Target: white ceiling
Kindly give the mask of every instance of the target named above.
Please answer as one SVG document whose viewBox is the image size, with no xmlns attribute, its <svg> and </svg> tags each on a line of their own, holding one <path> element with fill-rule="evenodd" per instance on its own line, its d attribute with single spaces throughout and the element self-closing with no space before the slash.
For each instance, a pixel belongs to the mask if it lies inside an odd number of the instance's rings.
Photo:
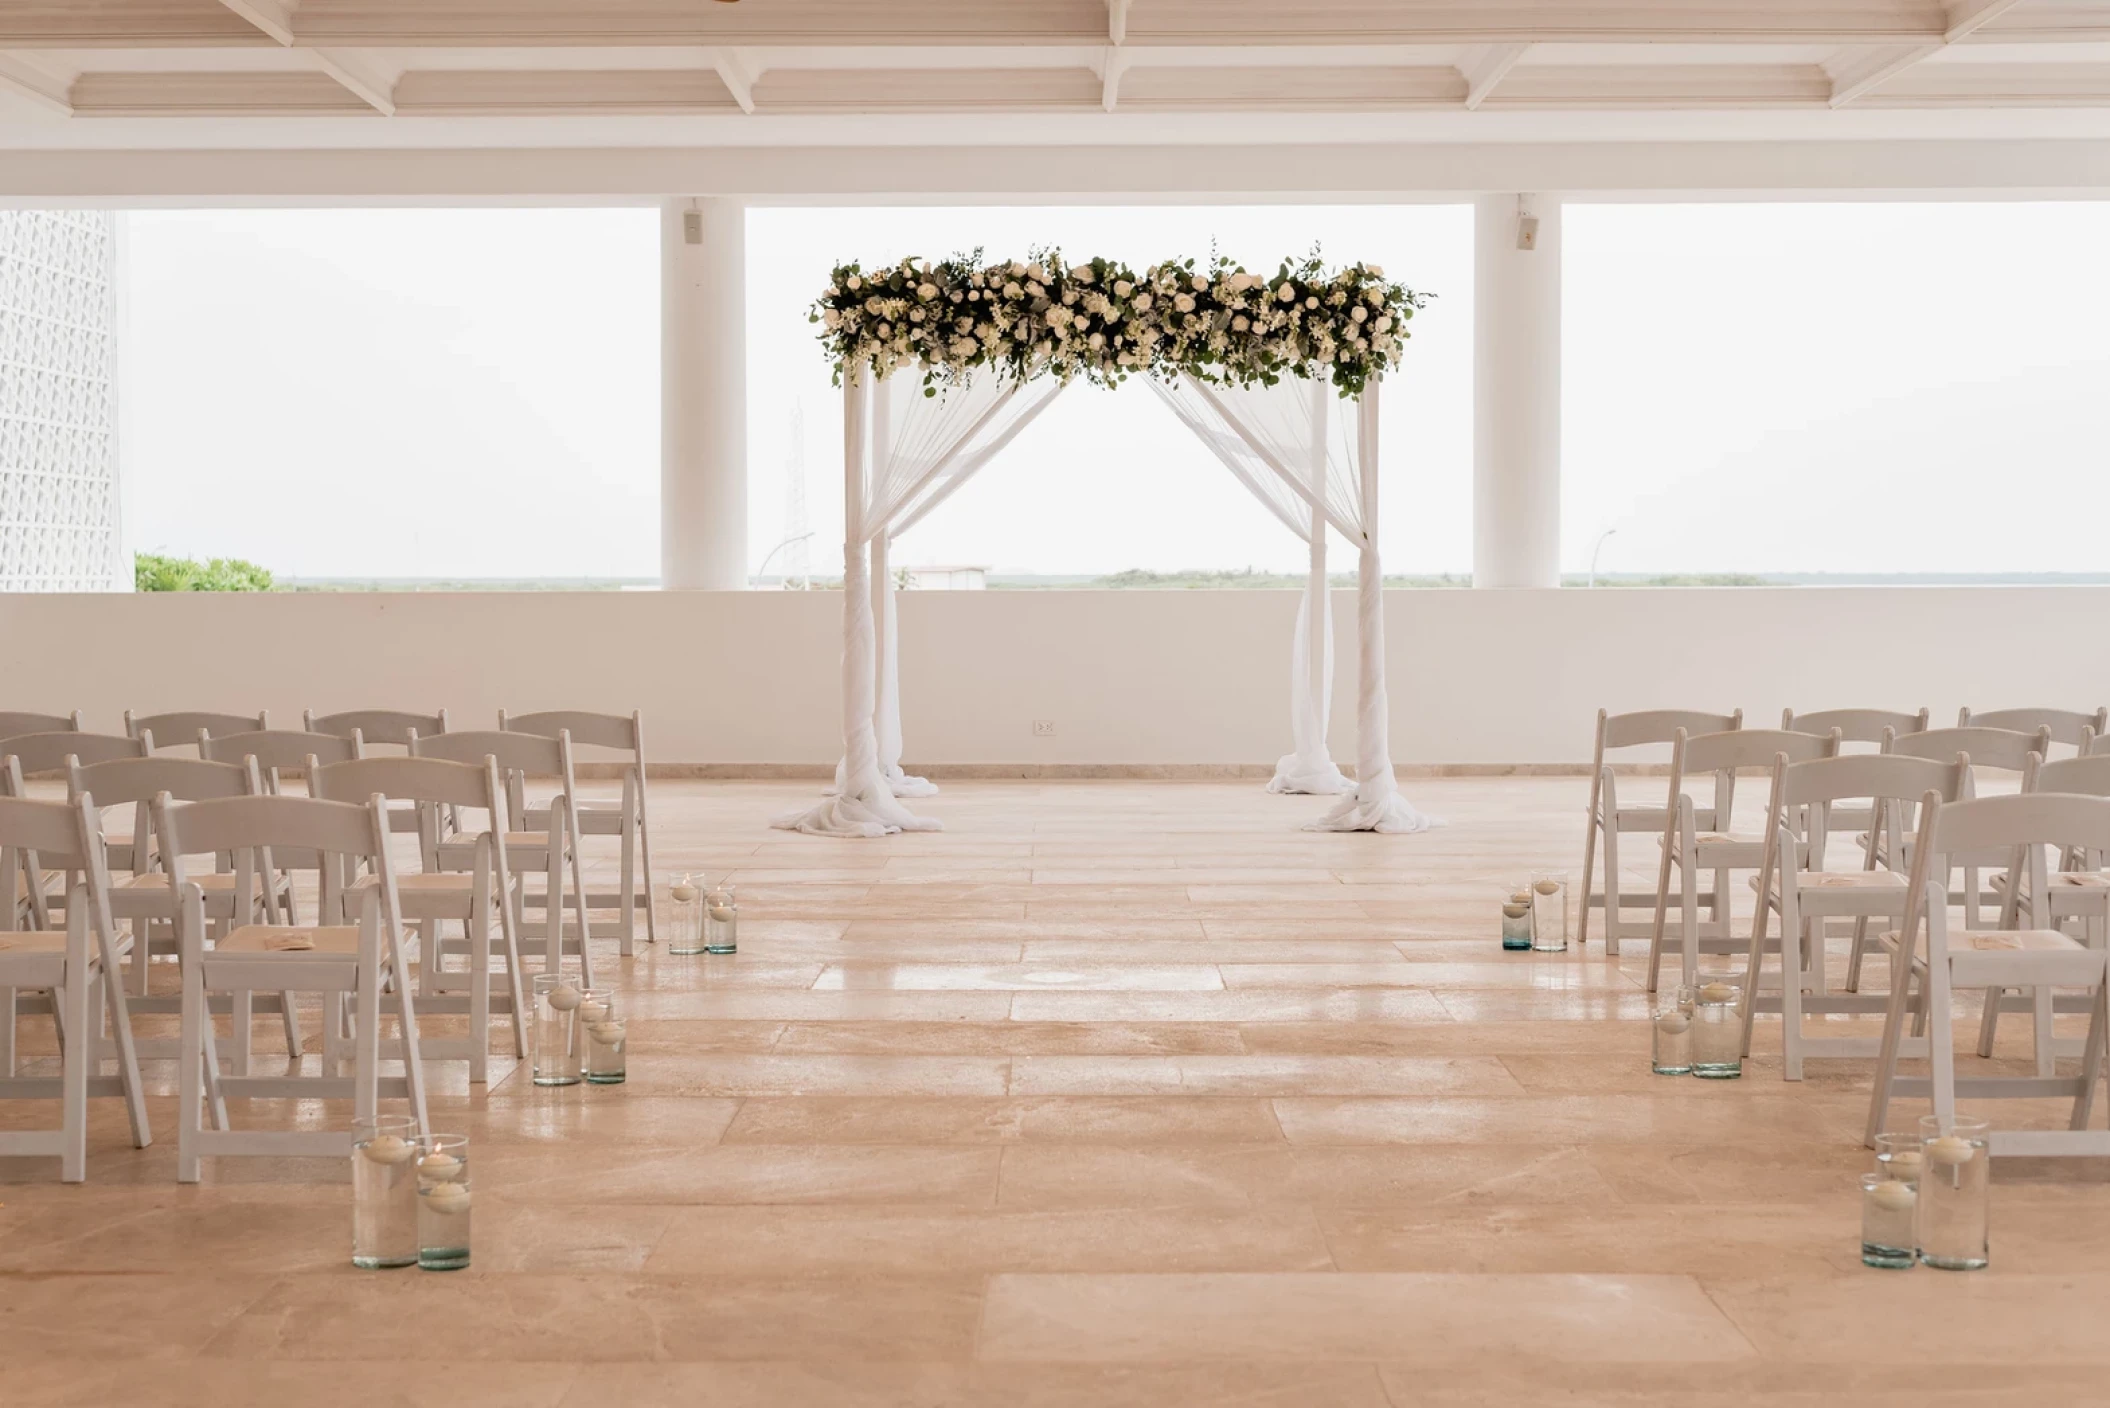
<svg viewBox="0 0 2110 1408">
<path fill-rule="evenodd" d="M 1682 138 L 1696 113 L 1738 113 L 1737 135 L 1866 135 L 1868 113 L 1892 114 L 1883 130 L 1958 133 L 1957 113 L 1985 115 L 1984 133 L 2016 136 L 2018 112 L 2034 137 L 2110 132 L 2110 0 L 1519 0 L 739 0 L 0 0 L 0 146 L 36 148 L 287 145 L 288 122 L 315 146 L 591 145 L 602 131 L 639 143 L 631 118 L 661 119 L 674 142 L 729 129 L 741 143 L 887 141 L 889 129 L 975 141 L 991 120 L 1031 119 L 1045 141 L 1262 140 L 1270 128 L 1349 141 L 1365 129 L 1396 139 L 1424 117 L 1430 130 L 1460 137 L 1560 139 L 1574 122 L 1619 114 L 1621 129 Z"/>
</svg>

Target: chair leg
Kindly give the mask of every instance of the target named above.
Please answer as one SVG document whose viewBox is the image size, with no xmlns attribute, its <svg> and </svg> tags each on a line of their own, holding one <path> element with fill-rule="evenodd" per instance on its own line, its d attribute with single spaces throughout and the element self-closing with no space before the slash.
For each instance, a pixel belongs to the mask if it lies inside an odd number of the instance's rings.
<svg viewBox="0 0 2110 1408">
<path fill-rule="evenodd" d="M 1694 865 L 1687 863 L 1680 866 L 1683 876 L 1681 915 L 1681 938 L 1683 973 L 1682 982 L 1689 985 L 1696 982 L 1698 970 L 1698 949 L 1700 926 L 1698 911 L 1697 883 L 1698 873 Z"/>
<path fill-rule="evenodd" d="M 1991 988 L 1986 991 L 1986 1000 L 1981 1018 L 1977 1054 L 1982 1058 L 1989 1058 L 1993 1055 L 1997 1029 L 2003 1000 L 2008 990 L 2001 988 Z"/>
<path fill-rule="evenodd" d="M 470 972 L 469 1028 L 470 1038 L 469 1081 L 474 1084 L 488 1084 L 488 1050 L 490 1042 L 490 998 L 491 994 L 489 914 L 480 896 L 472 905 L 471 917 L 464 921 L 464 930 L 469 946 Z M 438 933 L 439 923 L 435 920 L 434 931 Z"/>
<path fill-rule="evenodd" d="M 1849 993 L 1859 993 L 1867 944 L 1869 919 L 1865 916 L 1855 918 L 1852 942 L 1849 955 L 1845 989 Z"/>
<path fill-rule="evenodd" d="M 2110 1025 L 2110 983 L 2099 980 L 2090 1012 L 2090 1025 L 2084 1045 L 2080 1071 L 2081 1087 L 2076 1094 L 2069 1127 L 2074 1130 L 2087 1129 L 2096 1083 L 2104 1074 L 2106 1027 Z"/>
<path fill-rule="evenodd" d="M 1586 825 L 1585 852 L 1581 876 L 1581 901 L 1578 922 L 1578 946 L 1586 946 L 1588 939 L 1590 903 L 1598 824 L 1594 810 L 1587 816 Z M 1609 906 L 1611 901 L 1610 886 L 1605 900 L 1608 906 L 1607 927 L 1608 933 L 1610 928 Z"/>
<path fill-rule="evenodd" d="M 650 843 L 649 820 L 640 782 L 640 791 L 637 809 L 637 831 L 644 890 L 647 942 L 656 944 L 656 891 Z"/>
<path fill-rule="evenodd" d="M 1955 1061 L 1951 1014 L 1952 996 L 1945 962 L 1937 960 L 1929 963 L 1927 990 L 1929 1053 L 1933 1111 L 1944 1128 L 1952 1124 L 1955 1116 Z"/>
<path fill-rule="evenodd" d="M 16 1073 L 16 1038 L 18 990 L 13 988 L 0 988 L 0 1076 L 13 1077 Z"/>
<path fill-rule="evenodd" d="M 84 957 L 68 963 L 64 987 L 53 995 L 66 1014 L 66 1035 L 61 1039 L 62 1131 L 62 1182 L 84 1183 L 86 1171 L 87 1095 L 90 1072 L 96 1064 L 96 1039 L 91 1008 L 92 982 L 90 968 Z"/>
<path fill-rule="evenodd" d="M 1619 957 L 1624 925 L 1620 902 L 1622 883 L 1618 852 L 1618 833 L 1615 826 L 1607 826 L 1602 829 L 1604 860 L 1605 905 L 1604 909 L 1605 951 L 1608 956 Z"/>
<path fill-rule="evenodd" d="M 213 1059 L 202 1028 L 210 1022 L 200 964 L 187 952 L 183 963 L 178 1072 L 178 1180 L 182 1183 L 200 1182 L 200 1161 L 197 1145 L 202 1126 L 207 1061 Z"/>
<path fill-rule="evenodd" d="M 113 961 L 119 956 L 110 935 L 105 933 L 98 936 L 102 961 L 99 992 L 104 1001 L 105 1023 L 114 1036 L 129 1119 L 136 1147 L 147 1148 L 152 1139 L 137 1056 L 137 1049 L 125 993 L 123 968 Z"/>
<path fill-rule="evenodd" d="M 357 1120 L 372 1119 L 378 1106 L 380 996 L 379 961 L 376 955 L 371 962 L 362 962 L 359 972 L 354 1025 L 354 1116 Z M 407 1044 L 411 1035 L 405 1031 L 405 1061 L 415 1062 L 416 1052 Z M 422 1133 L 425 1128 L 421 1121 L 419 1128 Z M 398 983 L 399 990 L 408 984 Z"/>
<path fill-rule="evenodd" d="M 621 916 L 618 932 L 620 956 L 628 958 L 634 955 L 635 905 L 636 887 L 634 870 L 636 858 L 635 817 L 626 805 L 621 831 L 620 846 L 621 879 L 619 889 Z"/>
<path fill-rule="evenodd" d="M 2040 985 L 2030 990 L 2033 1012 L 2033 1031 L 2037 1076 L 2049 1078 L 2055 1075 L 2055 1049 L 2053 1023 L 2053 989 L 2048 985 Z"/>
<path fill-rule="evenodd" d="M 1804 918 L 1795 933 L 1790 933 L 1784 920 L 1781 942 L 1781 961 L 1784 1080 L 1801 1081 L 1804 1075 L 1802 1042 L 1803 1014 L 1801 1005 L 1805 963 L 1803 954 L 1810 930 L 1810 920 Z M 1793 884 L 1793 876 L 1788 876 L 1786 881 Z"/>
</svg>

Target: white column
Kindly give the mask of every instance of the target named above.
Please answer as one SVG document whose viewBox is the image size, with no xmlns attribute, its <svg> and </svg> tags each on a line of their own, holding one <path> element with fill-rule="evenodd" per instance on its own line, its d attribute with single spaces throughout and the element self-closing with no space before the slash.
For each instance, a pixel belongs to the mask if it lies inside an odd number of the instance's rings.
<svg viewBox="0 0 2110 1408">
<path fill-rule="evenodd" d="M 1475 275 L 1475 508 L 1473 585 L 1477 587 L 1554 587 L 1559 585 L 1560 508 L 1561 214 L 1558 198 L 1539 195 L 1498 194 L 1481 197 L 1476 204 Z"/>
<path fill-rule="evenodd" d="M 737 197 L 669 198 L 662 207 L 662 413 L 661 578 L 664 589 L 743 589 L 748 585 L 745 347 L 745 210 Z"/>
</svg>

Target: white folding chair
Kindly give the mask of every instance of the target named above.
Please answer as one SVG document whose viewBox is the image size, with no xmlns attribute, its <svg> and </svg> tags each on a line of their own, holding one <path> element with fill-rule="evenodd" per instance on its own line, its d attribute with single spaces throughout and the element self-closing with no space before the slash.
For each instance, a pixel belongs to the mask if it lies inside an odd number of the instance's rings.
<svg viewBox="0 0 2110 1408">
<path fill-rule="evenodd" d="M 1970 760 L 1970 777 L 1966 799 L 2012 784 L 2019 788 L 2033 757 L 2041 760 L 2047 754 L 2051 740 L 2050 728 L 2040 725 L 2032 732 L 1976 724 L 1972 726 L 1928 730 L 1888 741 L 1884 751 L 1945 762 L 1961 752 Z M 2004 863 L 2004 857 L 1994 854 L 1960 859 L 1965 885 L 1951 895 L 1951 903 L 1963 906 L 1966 927 L 1976 927 L 1984 922 L 1987 906 L 1997 909 L 2001 897 L 1980 883 L 1983 873 Z M 1909 810 L 1898 807 L 1882 833 L 1868 833 L 1876 839 L 1863 843 L 1883 846 L 1886 859 L 1900 869 L 1909 867 L 1917 820 Z"/>
<path fill-rule="evenodd" d="M 63 1182 L 85 1180 L 89 1098 L 120 1095 L 125 1099 L 135 1146 L 144 1147 L 152 1140 L 129 1017 L 114 982 L 124 959 L 108 910 L 108 877 L 92 800 L 83 797 L 67 803 L 0 797 L 0 884 L 11 886 L 20 867 L 52 864 L 79 874 L 62 932 L 12 929 L 0 933 L 0 985 L 9 990 L 49 990 L 59 1043 L 59 1077 L 17 1076 L 12 1063 L 12 1025 L 9 1031 L 10 1061 L 0 1080 L 0 1098 L 57 1098 L 61 1104 L 60 1129 L 0 1131 L 0 1156 L 58 1156 Z M 117 1075 L 102 1076 L 96 1016 L 98 1004 L 106 1006 L 116 1039 Z"/>
<path fill-rule="evenodd" d="M 2077 925 L 2083 941 L 2098 949 L 2110 944 L 2110 872 L 2105 871 L 2105 855 L 2076 849 L 2061 856 L 2041 900 L 2026 894 L 2019 897 L 2046 926 L 2072 932 Z M 2110 755 L 2083 755 L 2034 764 L 2025 776 L 2023 791 L 2110 797 Z M 2047 1001 L 2044 992 L 1990 992 L 1983 1011 L 1978 1051 L 1981 1056 L 1992 1056 L 2000 1016 L 2005 1012 L 2027 1012 L 2040 1017 Z M 2081 1055 L 2081 1042 L 2072 1038 L 2055 1038 L 2047 1045 L 2040 1031 L 2037 1046 L 2039 1074 L 2051 1075 L 2055 1057 Z M 2050 996 L 2049 1012 L 2081 1013 L 2088 1010 L 2083 995 L 2059 993 Z M 2004 898 L 2014 880 L 2008 872 L 1992 874 L 1988 889 Z"/>
<path fill-rule="evenodd" d="M 310 709 L 303 714 L 305 731 L 346 739 L 358 739 L 360 756 L 368 756 L 375 747 L 402 749 L 406 756 L 411 737 L 436 735 L 447 731 L 448 718 L 446 709 L 430 715 L 402 711 L 377 709 L 348 711 L 319 716 Z M 420 830 L 420 809 L 414 805 L 396 805 L 391 812 L 391 831 L 398 834 L 415 833 Z"/>
<path fill-rule="evenodd" d="M 350 1129 L 235 1130 L 228 1116 L 227 1099 L 351 1099 L 354 1119 L 372 1117 L 381 1098 L 407 1098 L 420 1129 L 430 1129 L 413 999 L 401 935 L 399 901 L 389 852 L 385 798 L 374 797 L 364 806 L 311 798 L 262 796 L 181 804 L 158 798 L 153 808 L 160 851 L 177 887 L 183 958 L 182 1054 L 179 1060 L 179 1182 L 197 1182 L 204 1155 L 344 1155 L 350 1151 Z M 352 1074 L 333 1074 L 336 1062 L 325 1052 L 319 1076 L 304 1075 L 305 1057 L 292 1058 L 286 1076 L 222 1075 L 208 999 L 215 992 L 292 990 L 320 993 L 326 1012 L 343 1000 L 354 1008 Z M 189 857 L 232 854 L 239 895 L 249 893 L 249 876 L 271 867 L 270 852 L 285 846 L 319 856 L 322 887 L 316 926 L 239 923 L 207 949 L 203 892 L 186 877 Z M 380 1027 L 383 994 L 394 993 L 404 1075 L 382 1076 Z M 377 877 L 371 886 L 353 886 L 361 870 Z"/>
<path fill-rule="evenodd" d="M 174 711 L 140 716 L 126 709 L 124 716 L 126 734 L 137 737 L 150 732 L 164 750 L 193 747 L 201 734 L 213 738 L 239 733 L 268 731 L 270 727 L 266 710 L 252 716 L 210 711 Z"/>
<path fill-rule="evenodd" d="M 93 795 L 98 809 L 130 807 L 133 813 L 132 861 L 126 874 L 113 874 L 109 890 L 112 920 L 129 926 L 132 964 L 126 1004 L 134 1015 L 180 1013 L 180 991 L 155 995 L 151 983 L 152 959 L 158 955 L 180 960 L 181 945 L 177 935 L 178 901 L 173 881 L 154 849 L 149 803 L 163 794 L 180 803 L 257 795 L 263 790 L 253 759 L 239 764 L 162 754 L 137 758 L 119 758 L 70 768 L 68 778 L 70 796 Z M 223 857 L 217 871 L 192 870 L 189 879 L 202 890 L 210 937 L 229 924 L 245 922 L 252 906 L 265 900 L 266 875 L 252 874 L 250 903 L 237 906 L 233 870 Z M 252 1010 L 280 1014 L 289 1055 L 298 1053 L 303 1045 L 298 1016 L 291 993 L 220 997 L 215 1011 L 241 1012 L 236 1024 L 243 1031 Z M 173 1058 L 179 1053 L 173 1039 L 142 1041 L 141 1053 L 150 1058 Z M 236 1044 L 237 1073 L 246 1074 L 247 1043 Z M 290 911 L 290 895 L 282 893 L 268 908 Z M 289 883 L 275 875 L 267 880 L 284 891 Z"/>
<path fill-rule="evenodd" d="M 1886 1126 L 1890 1102 L 1899 1097 L 1928 1097 L 1939 1120 L 1953 1121 L 1957 1098 L 2071 1098 L 2069 1127 L 2058 1131 L 1994 1131 L 1989 1140 L 1990 1154 L 2110 1155 L 2110 1130 L 2087 1129 L 2095 1082 L 2103 1076 L 2110 950 L 2092 947 L 2046 924 L 2037 912 L 2024 922 L 2019 896 L 2044 896 L 2048 885 L 2047 851 L 2100 853 L 2110 847 L 2110 798 L 2038 792 L 1943 803 L 1931 794 L 1923 800 L 1911 876 L 1910 904 L 1902 930 L 1882 937 L 1894 954 L 1892 989 L 1866 1128 L 1868 1143 Z M 2089 994 L 2090 1023 L 2077 1075 L 1957 1076 L 1952 1031 L 1952 1001 L 1955 990 L 2021 988 L 2048 991 L 2053 987 L 2082 988 Z M 1947 877 L 1961 856 L 2003 851 L 2013 857 L 2008 872 L 2022 881 L 2009 889 L 1997 928 L 1951 931 Z M 1897 1072 L 1911 990 L 1918 983 L 1926 1014 L 1930 1075 L 1910 1078 Z M 2039 1052 L 2049 1031 L 2049 1012 L 2043 1012 Z"/>
<path fill-rule="evenodd" d="M 285 781 L 290 777 L 304 774 L 311 758 L 326 763 L 344 761 L 363 756 L 362 739 L 355 733 L 349 738 L 291 730 L 266 730 L 212 735 L 201 731 L 196 740 L 201 758 L 257 767 L 265 795 L 285 795 Z M 293 891 L 280 883 L 290 880 L 292 871 L 315 871 L 320 864 L 319 858 L 293 847 L 276 847 L 272 853 L 276 871 L 269 889 L 275 903 L 283 894 L 285 922 L 294 922 Z"/>
<path fill-rule="evenodd" d="M 522 732 L 553 738 L 568 732 L 574 749 L 591 748 L 624 753 L 619 800 L 580 799 L 575 806 L 581 836 L 619 836 L 621 876 L 618 891 L 588 893 L 587 907 L 619 909 L 619 952 L 631 957 L 634 946 L 634 917 L 639 908 L 644 912 L 648 942 L 656 942 L 653 870 L 641 714 L 636 711 L 627 716 L 574 711 L 557 711 L 511 716 L 501 709 L 498 720 L 501 731 Z M 545 826 L 538 807 L 529 807 L 521 822 L 529 830 Z"/>
<path fill-rule="evenodd" d="M 424 1014 L 467 1014 L 469 1031 L 465 1038 L 426 1036 L 421 1049 L 425 1059 L 467 1059 L 471 1083 L 487 1084 L 490 1019 L 495 1004 L 511 1020 L 514 1055 L 525 1058 L 525 981 L 510 907 L 497 902 L 511 887 L 504 826 L 471 838 L 474 859 L 467 871 L 422 871 L 396 877 L 403 921 L 419 931 L 419 1007 Z M 308 780 L 315 796 L 348 802 L 381 793 L 394 803 L 411 802 L 421 826 L 421 853 L 430 856 L 438 849 L 442 810 L 469 808 L 503 818 L 505 801 L 495 762 L 487 757 L 482 766 L 431 758 L 381 757 L 315 765 Z M 507 991 L 493 996 L 491 962 L 494 946 L 504 961 Z M 463 938 L 458 950 L 447 941 L 444 925 L 458 922 Z M 459 951 L 467 968 L 451 969 L 446 961 Z M 391 818 L 403 815 L 401 807 L 391 806 Z"/>
<path fill-rule="evenodd" d="M 56 730 L 0 738 L 0 760 L 13 760 L 0 769 L 0 787 L 6 795 L 26 796 L 25 782 L 32 778 L 61 775 L 75 762 L 92 764 L 110 759 L 143 757 L 152 749 L 151 737 L 110 735 L 72 730 Z M 125 869 L 131 865 L 131 837 L 105 837 L 106 853 L 112 865 Z M 63 885 L 52 895 L 57 907 L 64 908 L 58 897 L 69 891 Z"/>
<path fill-rule="evenodd" d="M 1652 711 L 1613 715 L 1598 710 L 1586 827 L 1578 942 L 1588 943 L 1590 909 L 1604 909 L 1605 953 L 1617 957 L 1622 939 L 1649 937 L 1649 922 L 1626 920 L 1626 906 L 1653 903 L 1657 897 L 1653 892 L 1623 890 L 1618 838 L 1629 833 L 1661 834 L 1668 818 L 1663 808 L 1620 806 L 1614 764 L 1607 759 L 1608 752 L 1655 745 L 1668 747 L 1680 728 L 1693 735 L 1736 730 L 1742 727 L 1742 710 L 1725 715 L 1688 711 Z M 1601 839 L 1606 883 L 1601 891 L 1593 887 L 1593 867 Z M 1716 808 L 1710 806 L 1695 813 L 1701 827 L 1714 828 Z M 1716 914 L 1725 897 L 1707 896 L 1711 914 Z"/>
<path fill-rule="evenodd" d="M 1751 883 L 1757 894 L 1743 988 L 1744 1050 L 1749 1054 L 1754 1014 L 1762 1009 L 1782 1013 L 1784 1079 L 1801 1080 L 1807 1057 L 1867 1057 L 1877 1053 L 1874 1038 L 1808 1035 L 1804 1015 L 1882 1013 L 1888 998 L 1858 992 L 1861 941 L 1871 918 L 1901 923 L 1907 907 L 1908 875 L 1879 864 L 1872 850 L 1862 850 L 1863 864 L 1851 870 L 1828 866 L 1834 809 L 1840 801 L 1865 802 L 1879 821 L 1889 809 L 1917 801 L 1929 792 L 1956 801 L 1967 785 L 1968 761 L 1960 756 L 1949 763 L 1891 755 L 1854 754 L 1792 762 L 1777 758 L 1767 813 L 1762 865 Z M 1855 971 L 1846 992 L 1831 992 L 1827 974 L 1827 919 L 1850 919 L 1857 939 L 1850 959 Z M 1782 978 L 1777 998 L 1761 996 L 1762 962 L 1767 951 L 1780 953 Z M 1774 913 L 1780 917 L 1780 938 L 1772 940 L 1767 924 Z"/>
<path fill-rule="evenodd" d="M 1839 741 L 1836 734 L 1821 736 L 1774 730 L 1738 730 L 1690 735 L 1681 727 L 1674 732 L 1670 779 L 1662 834 L 1656 912 L 1652 931 L 1648 991 L 1658 988 L 1674 871 L 1679 881 L 1680 934 L 1684 983 L 1693 982 L 1701 953 L 1740 954 L 1744 947 L 1731 932 L 1730 872 L 1757 869 L 1763 861 L 1765 836 L 1732 831 L 1734 784 L 1739 773 L 1771 768 L 1779 754 L 1792 762 L 1835 755 Z M 1684 789 L 1688 778 L 1713 777 L 1712 826 L 1702 826 L 1702 811 Z M 1711 874 L 1716 922 L 1703 928 L 1700 922 L 1698 876 Z"/>
<path fill-rule="evenodd" d="M 583 902 L 573 906 L 579 920 L 575 929 L 565 925 L 567 867 L 573 895 L 584 897 L 583 867 L 577 843 L 576 789 L 571 743 L 567 732 L 553 739 L 523 732 L 465 731 L 412 740 L 411 755 L 482 765 L 487 757 L 495 763 L 505 794 L 504 815 L 492 818 L 492 828 L 512 827 L 502 836 L 512 868 L 512 885 L 507 900 L 523 950 L 530 945 L 524 910 L 539 903 L 544 912 L 543 957 L 546 971 L 556 972 L 565 954 L 578 955 L 583 978 L 589 985 L 593 982 L 588 909 Z M 546 828 L 516 827 L 510 819 L 526 815 L 525 781 L 529 776 L 557 778 L 561 789 L 548 805 Z M 464 835 L 440 843 L 432 869 L 457 871 L 474 865 L 475 837 Z M 537 868 L 544 874 L 544 890 L 538 895 L 526 889 L 525 876 Z"/>
</svg>

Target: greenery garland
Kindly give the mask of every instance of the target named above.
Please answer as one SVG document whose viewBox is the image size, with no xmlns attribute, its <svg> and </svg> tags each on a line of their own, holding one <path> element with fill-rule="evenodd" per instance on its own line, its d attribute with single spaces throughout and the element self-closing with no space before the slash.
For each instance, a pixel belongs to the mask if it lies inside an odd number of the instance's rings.
<svg viewBox="0 0 2110 1408">
<path fill-rule="evenodd" d="M 1277 384 L 1284 375 L 1327 379 L 1345 397 L 1354 397 L 1399 361 L 1413 313 L 1431 297 L 1386 279 L 1381 268 L 1363 263 L 1329 272 L 1315 255 L 1284 262 L 1266 279 L 1217 256 L 1199 269 L 1194 260 L 1156 264 L 1141 273 L 1106 258 L 1072 265 L 1051 249 L 1026 260 L 983 264 L 981 252 L 936 262 L 912 256 L 871 272 L 858 263 L 840 264 L 811 312 L 840 382 L 848 369 L 863 368 L 880 378 L 906 368 L 921 368 L 926 396 L 979 370 L 1021 382 L 1042 375 L 1112 386 L 1137 373 L 1240 386 Z"/>
</svg>

